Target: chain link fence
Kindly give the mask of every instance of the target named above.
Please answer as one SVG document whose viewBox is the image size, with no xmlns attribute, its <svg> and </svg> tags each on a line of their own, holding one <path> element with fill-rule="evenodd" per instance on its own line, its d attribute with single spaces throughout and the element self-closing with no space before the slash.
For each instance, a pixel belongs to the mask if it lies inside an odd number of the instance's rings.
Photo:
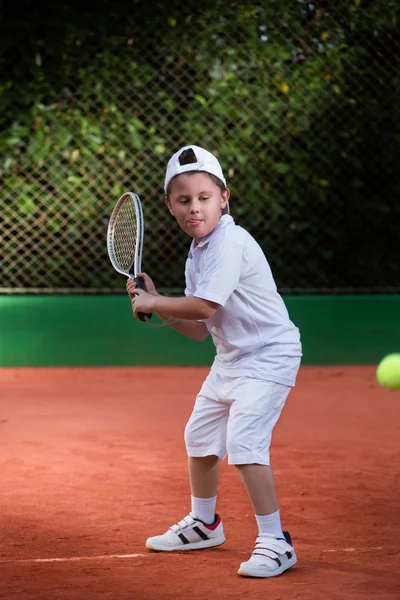
<svg viewBox="0 0 400 600">
<path fill-rule="evenodd" d="M 110 265 L 106 249 L 106 228 L 114 203 L 124 191 L 135 191 L 142 198 L 145 220 L 144 268 L 162 292 L 182 293 L 184 264 L 190 241 L 178 228 L 164 205 L 163 182 L 167 160 L 180 146 L 192 143 L 206 147 L 218 156 L 231 190 L 231 213 L 236 222 L 249 230 L 264 249 L 282 293 L 371 292 L 400 292 L 400 277 L 398 256 L 400 111 L 400 37 L 396 19 L 374 24 L 356 19 L 361 2 L 350 2 L 353 22 L 309 3 L 294 2 L 290 13 L 275 8 L 273 20 L 261 3 L 244 9 L 232 2 L 224 15 L 169 17 L 163 29 L 129 26 L 109 38 L 106 44 L 72 35 L 68 40 L 69 79 L 52 96 L 38 95 L 23 116 L 10 120 L 3 136 L 0 159 L 1 177 L 1 293 L 96 293 L 123 292 L 125 283 Z M 49 57 L 39 48 L 31 58 L 36 79 L 45 78 Z"/>
</svg>

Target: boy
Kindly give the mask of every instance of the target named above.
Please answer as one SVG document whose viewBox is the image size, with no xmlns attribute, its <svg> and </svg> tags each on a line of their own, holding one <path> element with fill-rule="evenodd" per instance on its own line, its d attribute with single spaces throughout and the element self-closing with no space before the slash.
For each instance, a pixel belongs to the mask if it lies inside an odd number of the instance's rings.
<svg viewBox="0 0 400 600">
<path fill-rule="evenodd" d="M 191 511 L 188 516 L 170 528 L 165 534 L 149 538 L 146 543 L 147 548 L 158 551 L 194 550 L 220 545 L 225 541 L 222 519 L 215 513 L 220 460 L 228 456 L 228 462 L 237 467 L 253 507 L 258 527 L 258 535 L 253 553 L 248 561 L 241 564 L 238 574 L 251 577 L 268 577 L 281 574 L 297 561 L 289 533 L 282 531 L 280 516 L 269 458 L 271 435 L 290 390 L 294 385 L 302 354 L 298 330 L 290 320 L 285 306 L 277 290 L 269 265 L 260 247 L 248 232 L 236 225 L 229 213 L 229 192 L 220 164 L 213 154 L 193 144 L 180 149 L 168 162 L 165 181 L 166 205 L 182 229 L 193 238 L 185 268 L 186 287 L 185 297 L 172 298 L 159 295 L 151 279 L 142 273 L 147 291 L 139 290 L 131 280 L 126 283 L 134 314 L 156 312 L 162 319 L 172 319 L 172 327 L 194 340 L 204 340 L 210 332 L 216 347 L 216 356 L 210 372 L 199 393 L 185 432 L 191 495 Z"/>
</svg>

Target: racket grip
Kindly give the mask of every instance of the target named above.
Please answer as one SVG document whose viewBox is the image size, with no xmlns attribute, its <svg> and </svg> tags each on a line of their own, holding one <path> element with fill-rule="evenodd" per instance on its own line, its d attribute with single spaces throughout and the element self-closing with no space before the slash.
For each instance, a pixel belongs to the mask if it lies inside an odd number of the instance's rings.
<svg viewBox="0 0 400 600">
<path fill-rule="evenodd" d="M 146 291 L 146 289 L 143 278 L 139 277 L 134 277 L 133 280 L 137 285 L 137 287 L 145 291 Z M 152 317 L 152 313 L 138 313 L 138 317 L 141 321 L 145 321 L 145 317 L 149 318 L 150 320 Z"/>
</svg>

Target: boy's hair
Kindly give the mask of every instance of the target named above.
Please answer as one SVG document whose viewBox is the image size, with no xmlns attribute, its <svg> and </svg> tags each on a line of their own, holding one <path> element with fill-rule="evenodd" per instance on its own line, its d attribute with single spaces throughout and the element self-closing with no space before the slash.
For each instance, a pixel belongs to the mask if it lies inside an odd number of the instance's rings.
<svg viewBox="0 0 400 600">
<path fill-rule="evenodd" d="M 181 166 L 190 164 L 197 163 L 197 158 L 192 148 L 184 149 L 179 156 L 179 163 Z M 197 170 L 189 171 L 185 171 L 184 175 L 193 175 L 197 173 L 201 172 L 207 175 L 213 183 L 217 185 L 223 193 L 227 189 L 223 181 L 216 176 L 206 171 Z M 173 181 L 180 175 L 178 173 L 170 180 L 167 186 L 166 192 L 166 196 L 169 197 L 170 192 Z"/>
</svg>

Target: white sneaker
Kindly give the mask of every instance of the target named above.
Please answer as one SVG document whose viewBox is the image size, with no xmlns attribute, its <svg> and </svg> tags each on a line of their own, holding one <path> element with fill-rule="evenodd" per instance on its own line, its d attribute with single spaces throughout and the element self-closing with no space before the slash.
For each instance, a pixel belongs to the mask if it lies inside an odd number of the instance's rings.
<svg viewBox="0 0 400 600">
<path fill-rule="evenodd" d="M 221 545 L 225 540 L 222 519 L 216 514 L 213 524 L 207 525 L 195 516 L 193 513 L 189 513 L 186 517 L 177 524 L 173 525 L 167 532 L 161 535 L 148 538 L 146 542 L 146 547 L 151 550 L 156 551 L 177 551 L 202 549 Z"/>
<path fill-rule="evenodd" d="M 270 577 L 279 575 L 296 563 L 297 559 L 289 532 L 283 532 L 285 538 L 277 538 L 272 535 L 257 536 L 255 548 L 252 555 L 248 561 L 241 564 L 237 574 L 247 577 Z"/>
</svg>

